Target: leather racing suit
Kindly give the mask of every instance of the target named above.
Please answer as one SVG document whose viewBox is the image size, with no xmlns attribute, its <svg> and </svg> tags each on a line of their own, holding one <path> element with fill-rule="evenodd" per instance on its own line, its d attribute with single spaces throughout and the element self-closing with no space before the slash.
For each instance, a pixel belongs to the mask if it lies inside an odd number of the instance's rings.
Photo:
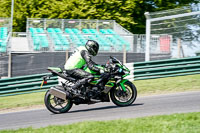
<svg viewBox="0 0 200 133">
<path fill-rule="evenodd" d="M 96 67 L 96 63 L 95 63 L 91 60 L 91 56 L 87 50 L 84 46 L 80 46 L 70 57 L 67 61 L 64 67 L 65 67 L 66 73 L 73 77 L 78 79 L 78 80 L 74 86 L 72 86 L 72 89 L 76 89 L 87 82 L 88 82 L 94 78 L 93 75 L 83 70 L 83 68 L 86 64 L 87 65 L 89 69 L 94 71 L 96 72 L 100 72 L 100 68 Z"/>
</svg>

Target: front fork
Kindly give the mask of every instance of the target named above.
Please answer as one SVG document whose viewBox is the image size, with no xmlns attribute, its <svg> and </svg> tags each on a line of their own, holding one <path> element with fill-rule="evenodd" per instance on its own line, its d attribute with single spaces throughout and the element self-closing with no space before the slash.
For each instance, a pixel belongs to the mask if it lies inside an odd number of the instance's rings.
<svg viewBox="0 0 200 133">
<path fill-rule="evenodd" d="M 118 82 L 117 83 L 118 87 L 119 85 L 120 90 L 124 91 L 125 93 L 127 91 L 125 85 L 124 87 L 124 83 L 128 81 L 127 79 L 123 79 Z"/>
</svg>

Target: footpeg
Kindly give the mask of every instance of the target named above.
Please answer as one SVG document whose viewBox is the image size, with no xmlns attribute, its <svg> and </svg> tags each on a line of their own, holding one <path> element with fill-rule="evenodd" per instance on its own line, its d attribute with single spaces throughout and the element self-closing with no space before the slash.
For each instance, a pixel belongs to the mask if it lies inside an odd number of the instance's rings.
<svg viewBox="0 0 200 133">
<path fill-rule="evenodd" d="M 95 99 L 91 98 L 90 101 L 95 102 L 101 102 L 101 100 L 99 99 Z"/>
</svg>

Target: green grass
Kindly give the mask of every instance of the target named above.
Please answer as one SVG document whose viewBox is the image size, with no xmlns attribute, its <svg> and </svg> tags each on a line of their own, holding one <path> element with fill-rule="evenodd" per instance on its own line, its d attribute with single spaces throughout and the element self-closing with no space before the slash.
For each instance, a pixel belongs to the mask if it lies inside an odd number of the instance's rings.
<svg viewBox="0 0 200 133">
<path fill-rule="evenodd" d="M 166 78 L 154 79 L 148 80 L 134 81 L 134 83 L 137 88 L 138 92 L 138 96 L 147 95 L 158 94 L 169 93 L 178 92 L 189 91 L 200 90 L 200 75 L 189 75 L 191 76 L 186 76 L 172 77 Z M 15 96 L 4 97 L 0 97 L 0 110 L 19 107 L 24 107 L 36 105 L 44 105 L 44 100 L 43 102 L 44 96 L 44 92 L 40 93 L 37 93 L 27 94 Z"/>
<path fill-rule="evenodd" d="M 135 81 L 134 83 L 137 88 L 139 96 L 140 95 L 144 95 L 157 94 L 170 93 L 179 92 L 188 91 L 192 91 L 199 90 L 200 92 L 200 75 L 191 75 L 187 76 L 172 77 L 156 79 L 147 80 L 143 80 Z"/>
<path fill-rule="evenodd" d="M 57 126 L 50 126 L 43 128 L 34 129 L 32 128 L 28 128 L 16 130 L 12 130 L 0 131 L 0 132 L 5 133 L 27 133 L 31 132 L 38 133 L 199 133 L 200 131 L 200 112 L 196 112 L 198 113 L 177 114 L 170 115 L 154 116 L 141 118 L 131 119 L 126 119 L 107 121 L 98 121 L 82 122 L 69 125 Z"/>
<path fill-rule="evenodd" d="M 39 93 L 35 93 L 27 94 L 19 95 L 4 97 L 0 97 L 0 110 L 5 109 L 7 109 L 19 107 L 29 107 L 35 105 L 40 105 L 44 103 L 44 96 L 45 92 L 41 92 Z"/>
</svg>

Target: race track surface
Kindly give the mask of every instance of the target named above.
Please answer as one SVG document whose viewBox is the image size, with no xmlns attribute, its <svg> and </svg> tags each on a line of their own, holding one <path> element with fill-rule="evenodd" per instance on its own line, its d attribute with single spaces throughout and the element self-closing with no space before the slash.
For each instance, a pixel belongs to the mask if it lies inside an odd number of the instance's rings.
<svg viewBox="0 0 200 133">
<path fill-rule="evenodd" d="M 98 120 L 110 120 L 117 119 L 132 118 L 148 116 L 155 115 L 170 114 L 175 113 L 196 112 L 200 112 L 200 91 L 193 92 L 188 92 L 162 95 L 141 97 L 137 98 L 134 104 L 128 107 L 119 107 L 115 106 L 112 102 L 108 103 L 101 103 L 90 105 L 83 105 L 73 106 L 71 110 L 67 113 L 63 114 L 53 114 L 46 109 L 33 110 L 27 111 L 0 114 L 0 130 L 7 129 L 15 129 L 29 127 L 37 128 L 46 126 L 51 125 L 70 124 L 71 123 L 83 121 Z"/>
</svg>

